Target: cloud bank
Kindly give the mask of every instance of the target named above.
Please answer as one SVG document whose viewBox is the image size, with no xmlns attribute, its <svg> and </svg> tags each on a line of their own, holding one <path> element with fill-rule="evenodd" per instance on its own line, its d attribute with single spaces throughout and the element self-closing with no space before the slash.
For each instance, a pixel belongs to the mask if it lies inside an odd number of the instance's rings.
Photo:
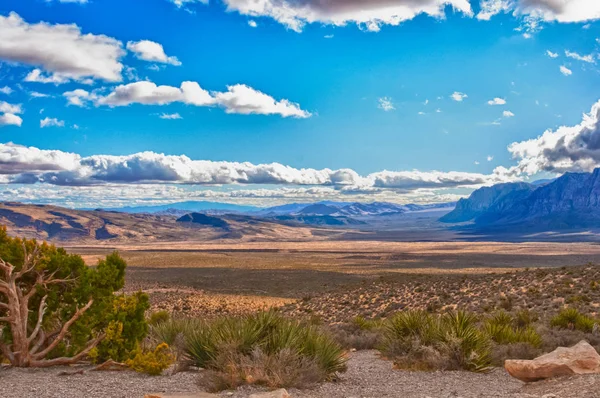
<svg viewBox="0 0 600 398">
<path fill-rule="evenodd" d="M 195 160 L 183 155 L 176 156 L 145 152 L 122 156 L 98 155 L 83 157 L 77 154 L 53 150 L 45 150 L 8 143 L 0 145 L 0 174 L 4 175 L 8 183 L 44 183 L 63 186 L 84 186 L 110 184 L 141 184 L 152 183 L 202 185 L 261 184 L 308 186 L 325 186 L 349 193 L 363 193 L 385 189 L 408 192 L 420 189 L 480 186 L 507 181 L 513 179 L 497 172 L 489 175 L 473 173 L 431 171 L 382 171 L 363 176 L 351 169 L 328 169 L 296 168 L 278 163 L 262 164 L 257 165 L 246 162 L 238 162 Z"/>
</svg>

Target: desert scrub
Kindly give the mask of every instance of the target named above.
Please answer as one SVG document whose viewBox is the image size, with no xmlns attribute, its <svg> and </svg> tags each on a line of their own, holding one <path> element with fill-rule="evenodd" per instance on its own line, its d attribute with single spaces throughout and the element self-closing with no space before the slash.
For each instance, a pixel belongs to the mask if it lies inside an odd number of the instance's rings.
<svg viewBox="0 0 600 398">
<path fill-rule="evenodd" d="M 575 330 L 581 331 L 587 333 L 591 333 L 594 329 L 594 325 L 598 323 L 592 318 L 586 315 L 582 314 L 575 308 L 568 308 L 562 310 L 559 314 L 552 318 L 550 323 L 552 327 Z"/>
<path fill-rule="evenodd" d="M 381 347 L 382 353 L 388 357 L 393 358 L 396 366 L 400 368 L 416 370 L 454 370 L 463 369 L 473 371 L 484 371 L 488 369 L 491 363 L 491 346 L 489 338 L 477 328 L 477 320 L 474 315 L 460 311 L 439 316 L 430 314 L 424 311 L 405 311 L 397 314 L 390 318 L 386 324 L 384 341 Z"/>
<path fill-rule="evenodd" d="M 501 311 L 486 319 L 483 325 L 483 332 L 487 335 L 497 344 L 504 345 L 522 343 L 528 344 L 535 348 L 541 347 L 542 343 L 542 338 L 531 325 L 533 317 L 529 312 L 519 312 L 515 318 L 506 312 Z"/>
<path fill-rule="evenodd" d="M 170 350 L 169 346 L 165 343 L 161 343 L 152 351 L 143 352 L 140 348 L 133 358 L 126 361 L 126 365 L 133 370 L 137 372 L 144 373 L 155 376 L 160 374 L 174 362 L 174 357 Z"/>
<path fill-rule="evenodd" d="M 373 349 L 378 348 L 382 340 L 385 323 L 385 321 L 379 319 L 375 320 L 366 319 L 360 316 L 356 316 L 351 322 L 332 325 L 328 326 L 330 331 L 336 341 L 345 348 L 358 350 Z"/>
<path fill-rule="evenodd" d="M 236 387 L 243 384 L 260 384 L 272 387 L 304 387 L 314 383 L 334 378 L 337 373 L 346 371 L 346 358 L 344 349 L 326 332 L 319 326 L 283 317 L 271 311 L 244 317 L 223 317 L 210 320 L 171 320 L 151 327 L 151 336 L 154 341 L 174 342 L 178 336 L 183 336 L 186 356 L 194 365 L 205 369 L 201 377 L 201 384 L 215 391 Z"/>
<path fill-rule="evenodd" d="M 170 319 L 170 315 L 169 312 L 164 310 L 160 310 L 152 313 L 147 321 L 148 325 L 157 325 L 164 322 L 168 321 Z"/>
</svg>

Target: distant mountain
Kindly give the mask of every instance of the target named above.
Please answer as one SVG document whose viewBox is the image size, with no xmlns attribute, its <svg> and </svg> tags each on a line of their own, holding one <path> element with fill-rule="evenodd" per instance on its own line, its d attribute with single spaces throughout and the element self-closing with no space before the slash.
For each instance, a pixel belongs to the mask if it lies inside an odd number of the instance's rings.
<svg viewBox="0 0 600 398">
<path fill-rule="evenodd" d="M 258 207 L 238 205 L 218 202 L 198 201 L 187 201 L 162 205 L 146 206 L 130 206 L 117 208 L 103 209 L 107 211 L 116 211 L 128 213 L 147 213 L 151 214 L 156 213 L 168 213 L 176 215 L 182 215 L 177 211 L 194 212 L 209 212 L 213 211 L 217 213 L 230 212 L 242 213 L 260 210 Z"/>
<path fill-rule="evenodd" d="M 304 216 L 308 215 L 317 216 L 322 216 L 326 215 L 336 217 L 363 217 L 393 215 L 410 212 L 452 208 L 454 207 L 456 203 L 448 203 L 421 205 L 412 204 L 402 205 L 392 203 L 382 202 L 363 203 L 357 202 L 343 202 L 321 201 L 322 202 L 302 204 L 297 203 L 269 208 L 263 209 L 254 214 L 269 216 L 286 215 L 295 215 Z"/>
<path fill-rule="evenodd" d="M 489 187 L 484 187 L 475 191 L 466 199 L 460 199 L 456 205 L 455 209 L 441 218 L 440 221 L 448 223 L 456 223 L 470 221 L 488 212 L 494 212 L 499 211 L 516 200 L 527 197 L 536 187 L 530 184 L 521 182 L 517 183 L 509 183 L 499 184 Z"/>
<path fill-rule="evenodd" d="M 360 225 L 365 225 L 366 223 L 362 221 L 347 217 L 335 217 L 328 215 L 281 215 L 274 217 L 276 220 L 281 221 L 295 222 L 309 225 L 332 226 Z"/>
<path fill-rule="evenodd" d="M 147 213 L 133 214 L 122 212 L 91 210 L 76 210 L 47 205 L 35 205 L 12 202 L 0 203 L 0 225 L 5 225 L 11 235 L 44 240 L 91 244 L 106 242 L 110 244 L 128 242 L 148 243 L 166 241 L 186 241 L 205 242 L 222 239 L 235 239 L 241 241 L 295 241 L 315 239 L 315 228 L 276 220 L 264 219 L 243 215 L 214 216 L 194 212 L 179 218 L 172 216 L 161 216 Z M 319 239 L 326 239 L 337 234 L 330 230 L 319 229 Z"/>
<path fill-rule="evenodd" d="M 451 222 L 474 221 L 475 225 L 482 227 L 521 226 L 539 229 L 562 229 L 600 227 L 600 168 L 591 173 L 567 173 L 553 181 L 541 186 L 535 186 L 523 183 L 515 184 L 503 184 L 477 190 L 467 199 L 459 201 L 455 210 L 440 219 L 445 222 Z"/>
</svg>

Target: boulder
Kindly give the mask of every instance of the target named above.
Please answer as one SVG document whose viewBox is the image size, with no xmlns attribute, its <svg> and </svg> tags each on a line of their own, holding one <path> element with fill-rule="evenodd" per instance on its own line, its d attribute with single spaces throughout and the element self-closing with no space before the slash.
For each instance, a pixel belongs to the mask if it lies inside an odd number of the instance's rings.
<svg viewBox="0 0 600 398">
<path fill-rule="evenodd" d="M 257 393 L 253 394 L 248 398 L 291 398 L 291 397 L 288 392 L 284 389 L 279 389 L 274 391 L 262 393 Z"/>
<path fill-rule="evenodd" d="M 575 375 L 600 373 L 600 356 L 592 346 L 585 341 L 581 341 L 576 345 L 569 348 L 559 347 L 554 351 L 539 357 L 533 360 L 505 360 L 505 367 L 509 374 L 514 377 L 525 382 L 531 382 L 555 377 Z"/>
</svg>

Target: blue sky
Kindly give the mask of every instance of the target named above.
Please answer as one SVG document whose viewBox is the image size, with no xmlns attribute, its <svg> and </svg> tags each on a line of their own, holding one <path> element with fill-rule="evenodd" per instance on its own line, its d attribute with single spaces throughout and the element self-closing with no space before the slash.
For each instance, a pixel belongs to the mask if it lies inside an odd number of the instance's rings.
<svg viewBox="0 0 600 398">
<path fill-rule="evenodd" d="M 593 0 L 571 0 L 558 8 L 549 0 L 530 7 L 518 0 L 441 0 L 352 2 L 333 1 L 326 9 L 311 0 L 287 0 L 287 11 L 278 9 L 275 0 L 260 0 L 258 9 L 248 0 L 190 1 L 148 0 L 143 2 L 106 0 L 71 1 L 11 0 L 0 3 L 0 89 L 0 144 L 0 199 L 59 203 L 70 206 L 148 203 L 204 198 L 262 205 L 325 199 L 408 202 L 453 200 L 480 186 L 500 182 L 543 177 L 570 171 L 590 171 L 600 159 L 595 147 L 582 152 L 579 144 L 599 99 L 600 6 Z M 555 142 L 567 136 L 568 156 Z M 182 82 L 197 82 L 194 92 L 183 89 Z M 550 129 L 555 139 L 535 139 Z M 562 154 L 560 158 L 544 155 L 549 149 Z M 69 201 L 57 193 L 69 190 Z M 170 87 L 156 91 L 150 84 Z"/>
</svg>

